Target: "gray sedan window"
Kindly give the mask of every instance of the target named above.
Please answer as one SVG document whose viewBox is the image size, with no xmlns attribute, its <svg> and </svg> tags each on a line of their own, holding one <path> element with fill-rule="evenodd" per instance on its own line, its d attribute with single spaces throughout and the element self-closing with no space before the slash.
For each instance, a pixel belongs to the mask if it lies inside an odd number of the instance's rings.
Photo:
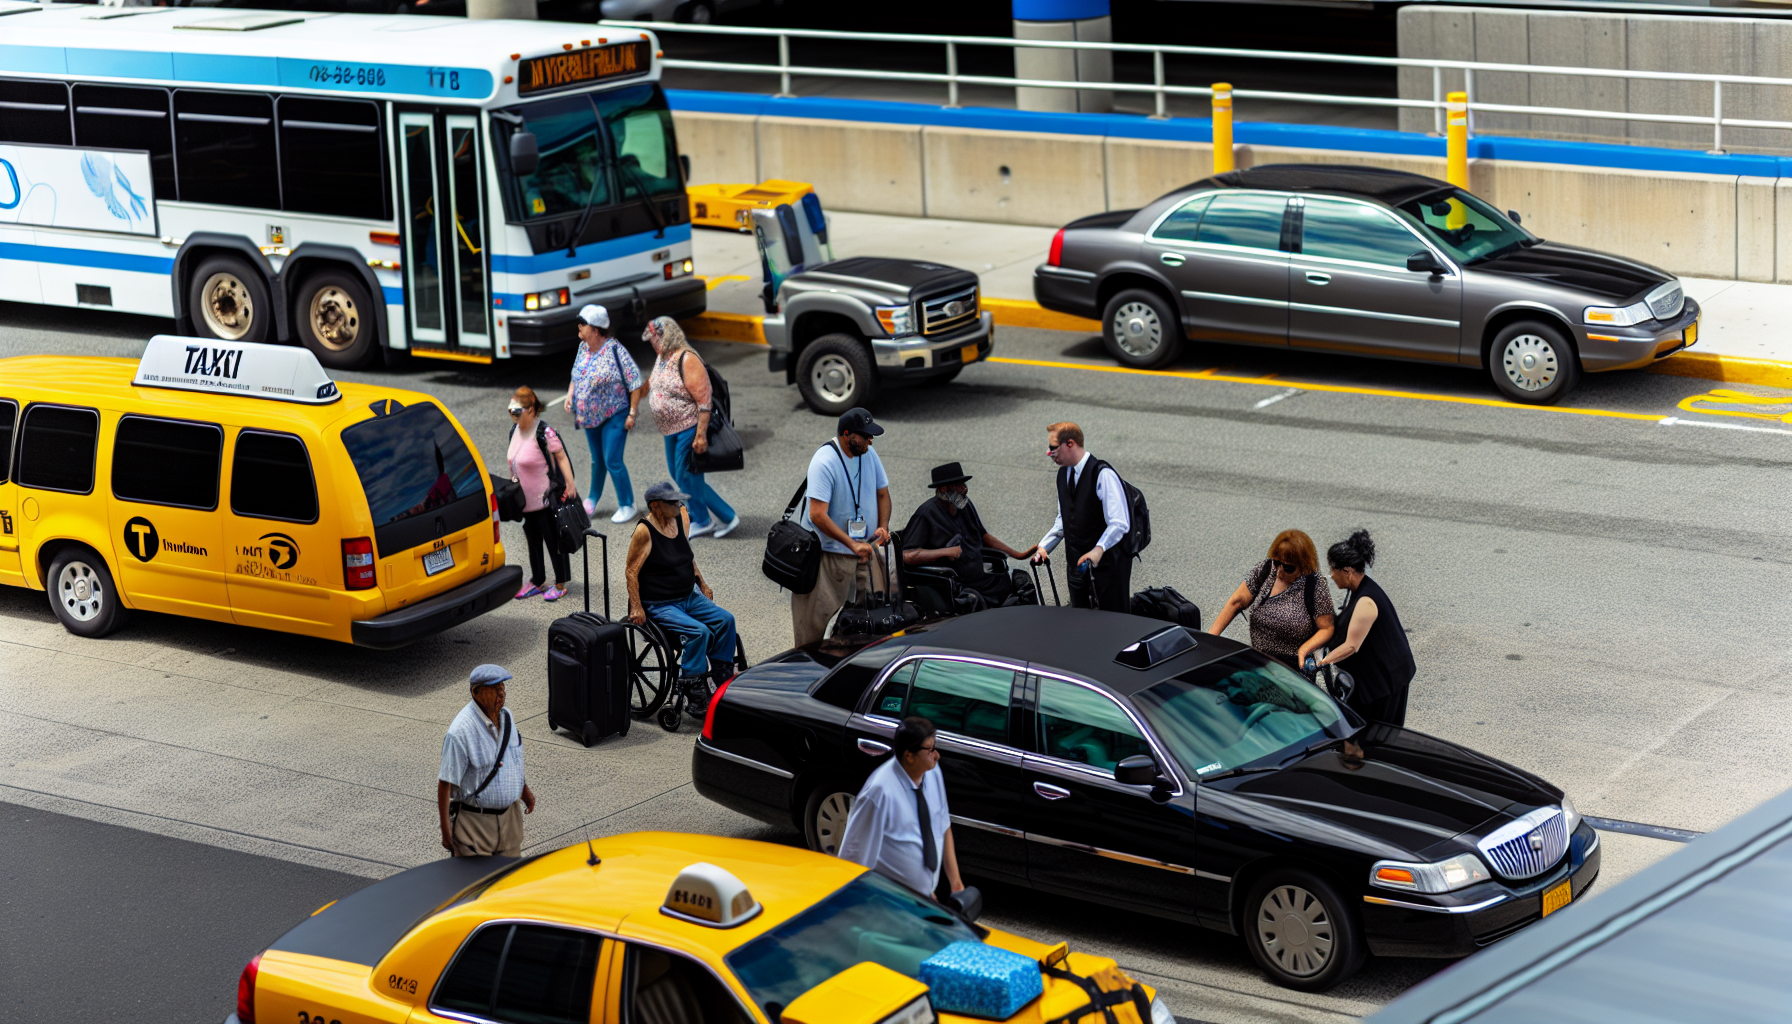
<svg viewBox="0 0 1792 1024">
<path fill-rule="evenodd" d="M 1220 195 L 1213 200 L 1201 222 L 1198 237 L 1199 242 L 1273 250 L 1279 250 L 1287 198 L 1281 195 L 1244 193 Z"/>
<path fill-rule="evenodd" d="M 1425 248 L 1412 232 L 1384 211 L 1364 204 L 1316 198 L 1307 199 L 1303 218 L 1301 252 L 1305 255 L 1356 261 L 1404 268 L 1408 256 Z"/>
<path fill-rule="evenodd" d="M 1158 227 L 1153 237 L 1171 240 L 1192 242 L 1197 239 L 1197 232 L 1201 218 L 1213 197 L 1212 194 L 1206 194 L 1189 201 L 1169 215 Z"/>
</svg>

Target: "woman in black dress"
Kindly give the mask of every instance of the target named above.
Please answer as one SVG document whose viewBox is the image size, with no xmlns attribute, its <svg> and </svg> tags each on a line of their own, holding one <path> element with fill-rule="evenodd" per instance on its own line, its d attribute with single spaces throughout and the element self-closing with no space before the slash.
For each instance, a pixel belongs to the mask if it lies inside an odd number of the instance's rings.
<svg viewBox="0 0 1792 1024">
<path fill-rule="evenodd" d="M 1416 669 L 1406 635 L 1394 606 L 1382 588 L 1365 574 L 1375 558 L 1375 547 L 1367 530 L 1357 530 L 1347 539 L 1334 544 L 1327 552 L 1331 578 L 1347 595 L 1342 609 L 1338 614 L 1333 635 L 1338 641 L 1319 665 L 1332 665 L 1351 674 L 1356 686 L 1347 703 L 1367 720 L 1404 726 L 1409 691 Z"/>
</svg>

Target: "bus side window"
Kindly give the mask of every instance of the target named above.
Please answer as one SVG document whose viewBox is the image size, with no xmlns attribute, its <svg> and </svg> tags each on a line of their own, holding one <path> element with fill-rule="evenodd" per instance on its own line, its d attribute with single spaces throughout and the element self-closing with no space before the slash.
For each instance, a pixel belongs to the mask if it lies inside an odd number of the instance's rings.
<svg viewBox="0 0 1792 1024">
<path fill-rule="evenodd" d="M 8 80 L 0 79 L 0 109 L 5 109 L 5 116 L 0 117 L 0 142 L 67 146 L 72 144 L 71 124 L 68 107 L 69 97 L 67 84 L 59 82 Z"/>
<path fill-rule="evenodd" d="M 277 103 L 284 210 L 380 220 L 388 220 L 385 147 L 377 105 L 369 102 L 281 96 Z"/>
<path fill-rule="evenodd" d="M 172 132 L 169 116 L 169 97 L 167 89 L 76 84 L 74 89 L 76 144 L 84 148 L 149 151 L 157 199 L 172 200 L 179 198 L 174 174 Z"/>
<path fill-rule="evenodd" d="M 235 515 L 312 524 L 318 519 L 318 497 L 308 454 L 302 441 L 290 435 L 243 430 L 238 435 L 233 462 L 231 486 L 231 508 Z"/>
<path fill-rule="evenodd" d="M 273 209 L 280 208 L 279 180 L 276 167 L 272 101 L 268 96 L 179 89 L 174 96 L 179 185 L 183 194 L 193 198 L 204 197 L 205 202 L 234 206 Z"/>
</svg>

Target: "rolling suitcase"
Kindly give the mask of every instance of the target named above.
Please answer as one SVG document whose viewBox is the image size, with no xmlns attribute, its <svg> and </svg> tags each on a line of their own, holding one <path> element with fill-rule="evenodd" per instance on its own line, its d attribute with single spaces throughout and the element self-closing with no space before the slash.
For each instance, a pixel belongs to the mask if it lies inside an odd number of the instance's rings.
<svg viewBox="0 0 1792 1024">
<path fill-rule="evenodd" d="M 1131 614 L 1164 620 L 1198 631 L 1201 626 L 1201 614 L 1199 608 L 1172 587 L 1157 587 L 1143 590 L 1133 595 L 1131 602 Z"/>
<path fill-rule="evenodd" d="M 597 538 L 602 544 L 604 615 L 590 613 L 588 544 L 583 550 L 585 574 L 584 610 L 553 621 L 548 628 L 548 717 L 550 729 L 564 727 L 574 733 L 587 748 L 607 735 L 627 735 L 631 720 L 629 710 L 630 654 L 625 626 L 609 620 L 610 598 L 606 535 L 590 529 L 586 535 Z"/>
</svg>

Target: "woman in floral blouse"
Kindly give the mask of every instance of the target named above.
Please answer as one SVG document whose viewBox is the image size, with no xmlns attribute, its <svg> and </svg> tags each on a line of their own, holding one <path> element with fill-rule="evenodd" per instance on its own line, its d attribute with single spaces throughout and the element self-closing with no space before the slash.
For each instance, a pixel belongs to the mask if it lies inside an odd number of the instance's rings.
<svg viewBox="0 0 1792 1024">
<path fill-rule="evenodd" d="M 629 353 L 609 332 L 610 318 L 604 306 L 587 304 L 580 312 L 578 333 L 581 340 L 572 373 L 572 383 L 564 406 L 574 417 L 576 427 L 584 431 L 591 454 L 590 490 L 583 503 L 587 515 L 593 515 L 602 494 L 606 472 L 614 479 L 618 503 L 612 522 L 623 523 L 635 517 L 632 489 L 624 457 L 628 433 L 635 425 L 638 405 L 647 388 L 647 382 Z"/>
</svg>

